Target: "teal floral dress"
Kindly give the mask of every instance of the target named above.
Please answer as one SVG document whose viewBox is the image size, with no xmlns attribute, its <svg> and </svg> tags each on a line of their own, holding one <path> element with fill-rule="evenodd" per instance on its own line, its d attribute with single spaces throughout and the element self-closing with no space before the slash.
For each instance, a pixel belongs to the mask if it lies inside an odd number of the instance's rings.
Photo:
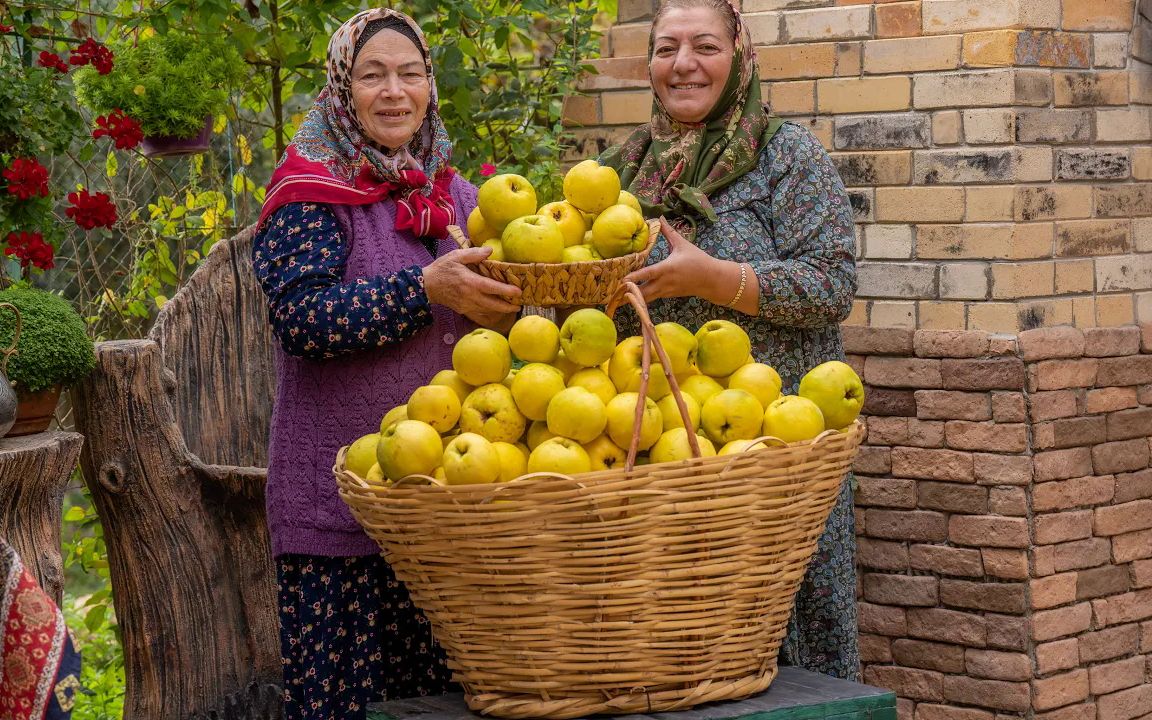
<svg viewBox="0 0 1152 720">
<path fill-rule="evenodd" d="M 709 198 L 717 215 L 716 221 L 699 223 L 695 243 L 716 258 L 747 263 L 754 269 L 760 290 L 759 316 L 755 318 L 695 297 L 659 299 L 649 307 L 653 322 L 675 321 L 693 330 L 711 319 L 728 319 L 748 330 L 755 359 L 772 365 L 782 377 L 784 393 L 795 393 L 802 374 L 821 362 L 844 358 L 839 325 L 849 314 L 856 289 L 853 214 L 845 189 L 830 159 L 818 140 L 805 128 L 785 122 L 764 148 L 756 168 Z M 855 537 L 850 476 L 845 482 L 797 597 L 795 609 L 780 656 L 780 662 L 843 678 L 859 680 L 860 667 L 856 602 Z M 660 237 L 647 263 L 652 264 L 667 258 L 670 246 Z M 631 314 L 620 314 L 629 334 L 639 333 Z"/>
</svg>

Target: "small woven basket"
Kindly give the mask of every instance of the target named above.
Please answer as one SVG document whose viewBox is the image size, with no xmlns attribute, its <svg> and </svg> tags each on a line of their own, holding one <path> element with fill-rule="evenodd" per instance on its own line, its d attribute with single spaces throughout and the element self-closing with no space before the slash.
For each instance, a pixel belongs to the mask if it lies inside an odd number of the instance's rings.
<svg viewBox="0 0 1152 720">
<path fill-rule="evenodd" d="M 828 431 L 812 441 L 786 445 L 774 438 L 762 438 L 758 449 L 731 455 L 635 467 L 638 438 L 633 438 L 625 468 L 570 476 L 536 473 L 507 483 L 445 487 L 415 475 L 388 487 L 371 484 L 345 469 L 343 448 L 334 468 L 340 494 L 428 617 L 471 710 L 502 718 L 574 718 L 598 713 L 627 714 L 683 709 L 705 702 L 741 698 L 765 690 L 777 674 L 777 656 L 797 590 L 864 432 L 858 421 L 844 431 Z M 627 294 L 640 315 L 646 339 L 640 398 L 644 397 L 653 348 L 670 368 L 634 284 Z M 668 377 L 683 415 L 687 414 L 673 376 Z"/>
<path fill-rule="evenodd" d="M 574 305 L 603 305 L 626 275 L 642 267 L 655 244 L 660 228 L 659 220 L 648 219 L 649 238 L 644 250 L 617 258 L 577 263 L 515 263 L 485 260 L 475 266 L 479 274 L 520 288 L 522 292 L 519 302 L 524 305 L 543 307 Z M 447 230 L 461 247 L 471 247 L 470 243 L 458 226 L 452 225 Z"/>
</svg>

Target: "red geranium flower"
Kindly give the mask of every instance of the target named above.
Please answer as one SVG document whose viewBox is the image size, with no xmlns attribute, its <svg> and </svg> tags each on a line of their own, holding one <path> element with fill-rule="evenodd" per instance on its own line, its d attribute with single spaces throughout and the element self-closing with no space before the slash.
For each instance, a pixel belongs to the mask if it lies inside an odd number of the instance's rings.
<svg viewBox="0 0 1152 720">
<path fill-rule="evenodd" d="M 98 43 L 93 38 L 88 38 L 79 46 L 71 51 L 68 63 L 74 65 L 85 65 L 91 63 L 97 70 L 99 74 L 104 75 L 110 73 L 113 68 L 113 53 L 105 46 Z"/>
<path fill-rule="evenodd" d="M 68 66 L 57 54 L 46 51 L 39 52 L 38 64 L 44 67 L 53 68 L 62 73 L 68 73 Z"/>
<path fill-rule="evenodd" d="M 482 163 L 479 173 L 482 177 L 487 177 L 492 175 L 497 172 L 497 168 L 495 165 L 488 163 Z"/>
<path fill-rule="evenodd" d="M 25 268 L 31 265 L 42 270 L 54 268 L 54 249 L 49 243 L 45 242 L 40 232 L 10 232 L 6 239 L 7 247 L 4 251 L 5 256 L 16 256 L 20 261 L 21 267 Z"/>
<path fill-rule="evenodd" d="M 139 122 L 124 114 L 121 109 L 117 108 L 107 116 L 100 116 L 96 118 L 97 128 L 92 131 L 92 138 L 97 139 L 104 136 L 113 137 L 115 149 L 125 149 L 132 148 L 139 144 L 144 137 Z"/>
<path fill-rule="evenodd" d="M 9 194 L 17 196 L 23 201 L 35 196 L 47 196 L 49 192 L 48 183 L 48 170 L 34 158 L 15 158 L 12 163 L 11 167 L 4 170 L 2 175 L 8 181 L 7 190 Z"/>
<path fill-rule="evenodd" d="M 13 26 L 2 24 L 0 24 L 0 33 L 7 33 L 12 32 Z"/>
<path fill-rule="evenodd" d="M 66 208 L 65 213 L 70 217 L 81 227 L 87 229 L 92 229 L 98 226 L 111 227 L 117 221 L 117 214 L 108 194 L 100 192 L 91 195 L 86 189 L 82 189 L 77 192 L 70 193 L 67 198 L 72 207 Z"/>
</svg>

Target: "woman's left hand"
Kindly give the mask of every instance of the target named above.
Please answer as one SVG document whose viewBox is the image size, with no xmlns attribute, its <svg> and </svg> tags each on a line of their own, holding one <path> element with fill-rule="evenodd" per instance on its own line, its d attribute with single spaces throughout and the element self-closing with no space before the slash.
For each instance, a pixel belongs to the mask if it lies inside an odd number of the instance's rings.
<svg viewBox="0 0 1152 720">
<path fill-rule="evenodd" d="M 642 291 L 645 301 L 650 302 L 654 299 L 696 296 L 707 298 L 712 294 L 708 291 L 716 279 L 715 265 L 720 261 L 691 243 L 672 227 L 662 216 L 660 220 L 661 231 L 670 245 L 670 253 L 667 258 L 655 264 L 644 267 L 627 275 L 624 279 L 637 283 Z"/>
</svg>

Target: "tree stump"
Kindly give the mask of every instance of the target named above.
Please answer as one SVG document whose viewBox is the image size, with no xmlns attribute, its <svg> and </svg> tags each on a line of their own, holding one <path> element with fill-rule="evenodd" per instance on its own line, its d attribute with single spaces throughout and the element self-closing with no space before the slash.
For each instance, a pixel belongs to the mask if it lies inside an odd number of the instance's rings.
<svg viewBox="0 0 1152 720">
<path fill-rule="evenodd" d="M 71 475 L 76 467 L 84 437 L 78 433 L 49 431 L 25 436 L 0 439 L 0 535 L 13 546 L 32 575 L 59 605 L 62 599 L 63 579 L 60 532 L 63 496 Z"/>
</svg>

